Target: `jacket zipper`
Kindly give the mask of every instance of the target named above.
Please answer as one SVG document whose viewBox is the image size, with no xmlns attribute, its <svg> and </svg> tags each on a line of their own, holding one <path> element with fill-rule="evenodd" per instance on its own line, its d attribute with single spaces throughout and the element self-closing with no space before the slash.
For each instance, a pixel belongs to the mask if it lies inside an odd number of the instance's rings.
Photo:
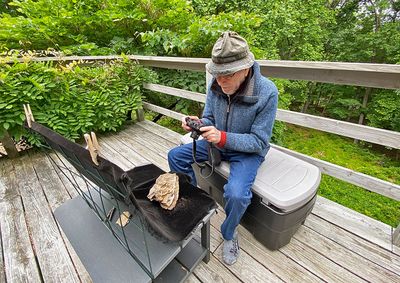
<svg viewBox="0 0 400 283">
<path fill-rule="evenodd" d="M 231 99 L 230 95 L 226 95 L 228 96 L 228 100 L 227 113 L 225 126 L 225 130 L 228 131 L 228 122 L 230 110 L 231 103 Z"/>
</svg>

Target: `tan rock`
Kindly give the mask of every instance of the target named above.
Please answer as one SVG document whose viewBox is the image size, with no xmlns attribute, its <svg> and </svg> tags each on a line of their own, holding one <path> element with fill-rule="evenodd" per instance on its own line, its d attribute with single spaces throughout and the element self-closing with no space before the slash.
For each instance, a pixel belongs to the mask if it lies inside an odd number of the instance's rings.
<svg viewBox="0 0 400 283">
<path fill-rule="evenodd" d="M 147 197 L 152 201 L 155 200 L 160 202 L 160 206 L 164 209 L 172 210 L 176 205 L 177 201 L 179 197 L 179 177 L 174 173 L 166 173 L 161 175 L 157 178 L 155 183 L 149 192 Z"/>
</svg>

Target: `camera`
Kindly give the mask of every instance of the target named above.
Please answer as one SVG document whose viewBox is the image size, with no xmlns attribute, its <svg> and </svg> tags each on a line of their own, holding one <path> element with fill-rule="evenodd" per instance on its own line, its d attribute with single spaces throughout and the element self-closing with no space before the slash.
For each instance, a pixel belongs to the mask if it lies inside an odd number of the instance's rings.
<svg viewBox="0 0 400 283">
<path fill-rule="evenodd" d="M 200 130 L 200 129 L 203 125 L 201 121 L 197 119 L 191 119 L 190 117 L 186 117 L 185 119 L 187 126 L 189 126 L 192 130 L 191 134 L 191 138 L 197 140 L 202 133 Z"/>
</svg>

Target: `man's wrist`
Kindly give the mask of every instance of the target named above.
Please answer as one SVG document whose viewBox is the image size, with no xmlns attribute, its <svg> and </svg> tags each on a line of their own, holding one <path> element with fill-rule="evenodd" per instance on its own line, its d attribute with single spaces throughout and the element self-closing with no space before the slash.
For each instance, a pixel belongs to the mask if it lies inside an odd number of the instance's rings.
<svg viewBox="0 0 400 283">
<path fill-rule="evenodd" d="M 224 131 L 220 131 L 220 136 L 221 134 L 220 140 L 216 145 L 217 147 L 222 148 L 225 146 L 226 140 L 226 132 Z"/>
</svg>

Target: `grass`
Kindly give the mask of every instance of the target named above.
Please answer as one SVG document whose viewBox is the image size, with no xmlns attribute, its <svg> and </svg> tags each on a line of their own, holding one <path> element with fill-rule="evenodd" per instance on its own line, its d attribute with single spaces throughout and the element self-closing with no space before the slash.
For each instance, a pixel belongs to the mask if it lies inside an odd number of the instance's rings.
<svg viewBox="0 0 400 283">
<path fill-rule="evenodd" d="M 182 129 L 181 124 L 181 122 L 172 118 L 166 117 L 167 116 L 162 116 L 162 118 L 157 121 L 157 125 L 158 124 L 181 134 L 185 134 L 186 132 Z M 150 111 L 146 111 L 145 114 L 145 119 L 151 121 L 158 115 L 157 113 Z"/>
<path fill-rule="evenodd" d="M 393 160 L 381 153 L 376 152 L 360 144 L 354 144 L 353 140 L 335 135 L 310 129 L 289 125 L 284 135 L 283 146 L 292 150 L 354 170 L 384 180 L 397 184 L 400 184 L 400 161 Z M 342 181 L 326 175 L 323 175 L 319 190 L 320 195 L 354 210 L 392 226 L 397 227 L 400 222 L 400 202 Z"/>
</svg>

